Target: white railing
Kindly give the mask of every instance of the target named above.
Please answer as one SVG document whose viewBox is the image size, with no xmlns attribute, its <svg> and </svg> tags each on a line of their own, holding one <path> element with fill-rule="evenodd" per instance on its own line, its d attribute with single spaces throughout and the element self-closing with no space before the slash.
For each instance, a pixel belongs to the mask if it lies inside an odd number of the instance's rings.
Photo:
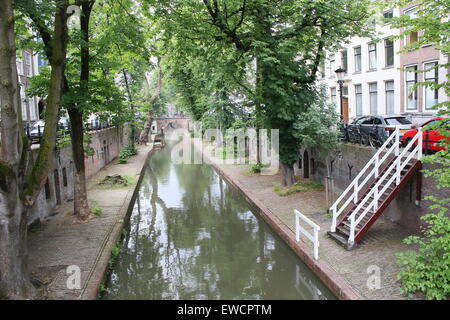
<svg viewBox="0 0 450 320">
<path fill-rule="evenodd" d="M 295 217 L 296 237 L 296 241 L 299 242 L 302 234 L 311 241 L 313 242 L 314 248 L 314 257 L 317 261 L 319 258 L 319 240 L 318 235 L 320 228 L 319 226 L 304 215 L 297 210 L 294 210 Z M 309 226 L 313 228 L 313 232 L 312 234 L 301 226 L 300 224 L 300 220 L 306 222 Z"/>
<path fill-rule="evenodd" d="M 330 209 L 333 215 L 331 230 L 331 232 L 336 232 L 337 222 L 338 218 L 351 203 L 356 204 L 359 200 L 359 194 L 360 192 L 372 178 L 377 178 L 379 175 L 379 169 L 388 159 L 389 155 L 399 156 L 400 136 L 400 132 L 398 126 L 395 130 L 366 165 L 355 178 L 352 182 L 331 207 Z M 338 209 L 338 205 L 345 199 L 347 200 Z M 365 178 L 360 184 L 359 180 L 365 176 Z M 384 156 L 381 155 L 385 152 Z M 370 172 L 371 167 L 373 167 Z"/>
<path fill-rule="evenodd" d="M 393 183 L 397 186 L 401 183 L 401 172 L 410 162 L 415 155 L 418 160 L 422 159 L 423 137 L 423 132 L 420 128 L 418 132 L 401 153 L 389 167 L 371 190 L 362 200 L 357 207 L 347 219 L 350 221 L 350 235 L 348 241 L 350 246 L 354 244 L 356 227 L 361 222 L 371 209 L 374 213 L 377 211 L 380 198 Z M 367 206 L 362 213 L 356 216 L 366 204 Z M 409 155 L 407 154 L 414 146 L 417 141 L 417 145 Z M 393 174 L 387 182 L 387 179 L 392 172 Z M 374 199 L 368 204 L 370 198 Z"/>
</svg>

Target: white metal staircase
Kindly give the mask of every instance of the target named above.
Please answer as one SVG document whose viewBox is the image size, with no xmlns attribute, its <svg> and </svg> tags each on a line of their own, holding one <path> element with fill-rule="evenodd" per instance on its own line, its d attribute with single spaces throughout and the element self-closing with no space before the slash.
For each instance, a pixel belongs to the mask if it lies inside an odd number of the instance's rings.
<svg viewBox="0 0 450 320">
<path fill-rule="evenodd" d="M 400 150 L 400 132 L 398 127 L 389 138 L 366 165 L 336 201 L 329 210 L 333 213 L 331 231 L 327 233 L 339 243 L 343 245 L 348 249 L 352 249 L 355 243 L 359 242 L 367 231 L 406 184 L 421 168 L 423 141 L 423 133 L 420 128 L 416 135 L 401 153 Z"/>
</svg>

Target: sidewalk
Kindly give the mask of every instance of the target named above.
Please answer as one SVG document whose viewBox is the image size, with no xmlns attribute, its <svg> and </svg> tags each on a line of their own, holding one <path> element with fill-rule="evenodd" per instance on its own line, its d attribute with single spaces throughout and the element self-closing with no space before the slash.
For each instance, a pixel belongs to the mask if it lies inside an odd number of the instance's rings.
<svg viewBox="0 0 450 320">
<path fill-rule="evenodd" d="M 109 261 L 112 247 L 121 235 L 124 218 L 142 170 L 153 146 L 138 146 L 138 155 L 130 158 L 126 164 L 118 164 L 114 161 L 91 178 L 88 183 L 88 196 L 91 207 L 96 206 L 102 208 L 102 214 L 98 216 L 92 215 L 87 223 L 77 223 L 73 215 L 73 203 L 66 203 L 60 206 L 57 214 L 29 232 L 28 240 L 29 246 L 29 265 L 33 276 L 42 286 L 41 299 L 50 299 L 66 300 L 77 299 L 95 299 Z M 134 184 L 124 188 L 108 188 L 97 184 L 108 175 L 115 174 L 132 177 Z M 81 271 L 81 290 L 68 290 L 67 281 L 70 274 L 66 274 L 68 266 L 78 266 Z"/>
<path fill-rule="evenodd" d="M 248 199 L 256 205 L 265 219 L 277 232 L 297 253 L 324 282 L 340 299 L 367 299 L 371 300 L 386 299 L 407 299 L 400 293 L 400 284 L 396 278 L 399 268 L 396 262 L 396 253 L 409 249 L 401 241 L 412 233 L 396 224 L 381 217 L 373 226 L 364 238 L 360 247 L 351 251 L 346 250 L 331 239 L 326 234 L 331 228 L 331 216 L 326 215 L 327 208 L 324 191 L 304 192 L 295 194 L 285 197 L 278 196 L 273 190 L 273 185 L 281 183 L 281 175 L 269 176 L 252 175 L 247 173 L 250 166 L 246 165 L 232 165 L 212 164 L 222 176 L 245 194 Z M 297 244 L 295 240 L 294 209 L 298 209 L 321 227 L 319 238 L 320 242 L 319 255 L 319 261 L 313 260 L 312 245 L 309 240 Z M 369 289 L 367 284 L 370 276 L 374 274 L 375 269 L 380 270 L 380 289 Z M 193 142 L 198 146 L 198 141 Z"/>
</svg>

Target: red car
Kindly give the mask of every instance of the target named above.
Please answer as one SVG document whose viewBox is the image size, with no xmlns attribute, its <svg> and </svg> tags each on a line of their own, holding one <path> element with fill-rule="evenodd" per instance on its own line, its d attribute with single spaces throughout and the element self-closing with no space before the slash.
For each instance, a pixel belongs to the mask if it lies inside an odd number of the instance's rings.
<svg viewBox="0 0 450 320">
<path fill-rule="evenodd" d="M 440 151 L 445 149 L 444 147 L 439 145 L 439 144 L 443 139 L 447 139 L 450 143 L 450 138 L 442 135 L 432 127 L 442 120 L 447 119 L 443 124 L 446 129 L 450 131 L 450 117 L 441 117 L 439 118 L 434 118 L 426 122 L 420 126 L 424 130 L 423 145 L 424 150 Z M 403 144 L 406 146 L 414 137 L 419 130 L 415 129 L 408 131 L 404 134 L 403 140 Z M 416 140 L 415 145 L 417 146 L 418 142 Z M 428 145 L 426 144 L 428 139 Z"/>
</svg>

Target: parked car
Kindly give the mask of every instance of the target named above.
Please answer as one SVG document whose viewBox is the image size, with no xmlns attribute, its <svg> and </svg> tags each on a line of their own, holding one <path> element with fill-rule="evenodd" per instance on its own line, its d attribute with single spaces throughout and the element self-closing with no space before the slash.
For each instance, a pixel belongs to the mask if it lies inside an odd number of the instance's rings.
<svg viewBox="0 0 450 320">
<path fill-rule="evenodd" d="M 26 133 L 32 144 L 39 144 L 44 132 L 45 124 L 46 123 L 42 120 L 38 120 L 40 121 L 35 122 L 32 126 L 28 127 Z M 68 128 L 68 124 L 65 119 L 63 119 L 59 121 L 58 126 L 57 137 L 61 135 L 62 134 L 61 130 L 65 130 L 67 132 Z"/>
<path fill-rule="evenodd" d="M 402 141 L 404 133 L 415 128 L 410 120 L 404 116 L 398 115 L 380 115 L 378 116 L 363 116 L 356 118 L 353 122 L 348 125 L 348 139 L 350 142 L 359 143 L 367 145 L 374 143 L 380 145 L 388 139 L 391 133 L 395 131 L 397 127 L 400 129 L 400 141 Z"/>
<path fill-rule="evenodd" d="M 424 132 L 423 149 L 426 150 L 436 151 L 440 151 L 446 149 L 443 147 L 438 144 L 444 139 L 448 139 L 450 141 L 449 137 L 444 136 L 434 129 L 434 126 L 440 121 L 444 120 L 443 125 L 446 130 L 450 131 L 450 118 L 446 117 L 440 117 L 438 118 L 434 118 L 426 122 L 420 126 Z M 419 130 L 415 129 L 409 131 L 404 134 L 403 142 L 406 146 L 414 137 Z M 418 142 L 416 140 L 415 145 L 417 146 Z"/>
</svg>

